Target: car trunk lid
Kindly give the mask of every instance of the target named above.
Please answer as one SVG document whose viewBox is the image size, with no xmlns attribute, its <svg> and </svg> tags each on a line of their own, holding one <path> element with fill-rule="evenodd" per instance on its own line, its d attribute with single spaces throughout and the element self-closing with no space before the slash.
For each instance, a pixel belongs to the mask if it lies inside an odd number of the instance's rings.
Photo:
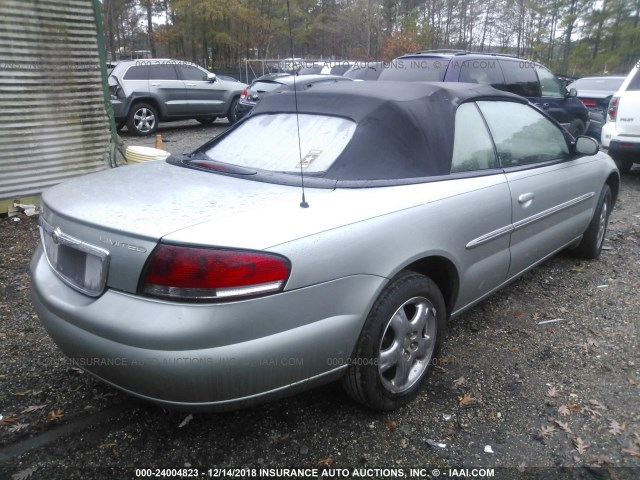
<svg viewBox="0 0 640 480">
<path fill-rule="evenodd" d="M 129 292 L 136 292 L 140 275 L 148 256 L 162 238 L 174 232 L 206 222 L 220 225 L 218 230 L 225 230 L 223 219 L 236 218 L 249 211 L 251 218 L 260 217 L 260 212 L 284 204 L 298 205 L 300 201 L 300 188 L 245 180 L 217 174 L 213 175 L 157 161 L 139 165 L 124 167 L 74 179 L 62 185 L 54 187 L 43 194 L 43 237 L 50 264 L 64 281 L 80 291 L 95 296 L 102 292 L 101 288 L 96 289 L 95 277 L 105 276 L 106 286 Z M 235 248 L 248 248 L 244 243 L 256 246 L 254 239 L 235 238 Z M 84 291 L 81 285 L 85 279 L 95 288 L 90 292 Z M 215 244 L 215 228 L 212 236 L 200 241 Z M 106 252 L 106 261 L 98 260 L 101 251 Z M 332 190 L 316 190 L 317 194 L 326 194 Z M 89 278 L 91 267 L 93 278 Z"/>
</svg>

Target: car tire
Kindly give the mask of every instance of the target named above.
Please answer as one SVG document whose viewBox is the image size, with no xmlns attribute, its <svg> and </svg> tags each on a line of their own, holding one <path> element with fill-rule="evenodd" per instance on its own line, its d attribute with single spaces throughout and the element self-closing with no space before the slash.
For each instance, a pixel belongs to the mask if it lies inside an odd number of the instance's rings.
<svg viewBox="0 0 640 480">
<path fill-rule="evenodd" d="M 200 123 L 204 125 L 209 125 L 213 123 L 218 118 L 214 116 L 211 117 L 207 117 L 197 118 L 196 120 Z"/>
<path fill-rule="evenodd" d="M 601 193 L 592 219 L 587 229 L 584 233 L 581 241 L 578 245 L 572 252 L 575 256 L 588 259 L 595 259 L 599 257 L 601 252 L 605 237 L 609 218 L 611 211 L 612 198 L 611 191 L 608 185 L 605 185 Z"/>
<path fill-rule="evenodd" d="M 586 129 L 585 124 L 581 119 L 577 118 L 571 121 L 568 129 L 570 134 L 575 138 L 579 136 L 584 134 Z"/>
<path fill-rule="evenodd" d="M 156 132 L 158 124 L 158 114 L 155 107 L 146 103 L 136 103 L 131 109 L 127 123 L 128 130 L 134 134 L 140 136 L 146 136 L 151 135 Z"/>
<path fill-rule="evenodd" d="M 238 103 L 239 101 L 239 97 L 234 97 L 232 101 L 227 115 L 227 119 L 229 123 L 231 125 L 235 123 L 239 120 L 237 110 Z"/>
<path fill-rule="evenodd" d="M 406 270 L 393 279 L 376 300 L 367 318 L 342 383 L 345 390 L 356 401 L 370 408 L 387 411 L 396 409 L 407 403 L 417 395 L 432 366 L 436 354 L 444 339 L 446 324 L 446 308 L 442 294 L 434 282 L 425 276 Z"/>
</svg>

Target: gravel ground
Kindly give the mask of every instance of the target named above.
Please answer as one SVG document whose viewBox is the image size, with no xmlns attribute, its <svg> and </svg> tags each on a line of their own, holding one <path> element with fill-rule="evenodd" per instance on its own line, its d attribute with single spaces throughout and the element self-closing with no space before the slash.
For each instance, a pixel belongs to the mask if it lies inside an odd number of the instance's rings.
<svg viewBox="0 0 640 480">
<path fill-rule="evenodd" d="M 189 120 L 176 122 L 160 123 L 157 130 L 156 135 L 147 137 L 140 137 L 130 134 L 125 126 L 119 133 L 126 147 L 131 145 L 155 147 L 156 139 L 157 135 L 161 135 L 164 145 L 164 149 L 172 153 L 186 153 L 191 151 L 224 131 L 230 125 L 226 119 L 218 119 L 210 125 L 202 125 L 194 120 Z"/>
<path fill-rule="evenodd" d="M 449 469 L 497 467 L 493 478 L 547 478 L 640 479 L 640 360 L 638 342 L 640 319 L 639 275 L 640 169 L 623 177 L 620 199 L 613 213 L 601 260 L 586 262 L 561 253 L 452 322 L 441 360 L 419 398 L 395 413 L 373 413 L 355 404 L 334 384 L 281 401 L 245 410 L 222 414 L 193 414 L 170 411 L 130 398 L 73 367 L 50 340 L 30 305 L 28 264 L 39 239 L 34 217 L 0 218 L 0 468 L 0 478 L 71 479 L 136 478 L 136 468 L 171 468 L 198 469 L 201 477 L 249 478 L 249 473 L 208 471 L 217 468 L 316 468 L 320 472 L 306 472 L 308 477 L 319 476 L 323 470 L 332 477 L 388 478 L 394 474 L 370 469 L 411 467 L 429 469 L 409 478 L 427 478 L 431 469 L 439 468 L 443 476 L 466 476 Z M 160 128 L 168 151 L 186 151 L 221 131 L 225 121 L 206 128 L 189 121 Z M 130 137 L 123 133 L 126 144 L 153 145 L 153 140 Z"/>
</svg>

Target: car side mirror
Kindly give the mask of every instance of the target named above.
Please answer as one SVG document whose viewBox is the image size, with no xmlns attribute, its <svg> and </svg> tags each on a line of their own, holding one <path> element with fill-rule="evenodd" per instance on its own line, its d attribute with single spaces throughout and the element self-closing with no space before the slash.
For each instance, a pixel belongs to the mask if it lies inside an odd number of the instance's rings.
<svg viewBox="0 0 640 480">
<path fill-rule="evenodd" d="M 216 74 L 212 73 L 208 73 L 207 77 L 207 81 L 211 82 L 212 83 L 216 82 L 217 79 Z"/>
<path fill-rule="evenodd" d="M 592 138 L 584 136 L 579 136 L 576 141 L 575 146 L 575 153 L 588 156 L 595 155 L 599 150 L 599 144 Z"/>
<path fill-rule="evenodd" d="M 577 90 L 574 88 L 572 88 L 567 92 L 566 97 L 576 97 L 577 95 Z"/>
</svg>

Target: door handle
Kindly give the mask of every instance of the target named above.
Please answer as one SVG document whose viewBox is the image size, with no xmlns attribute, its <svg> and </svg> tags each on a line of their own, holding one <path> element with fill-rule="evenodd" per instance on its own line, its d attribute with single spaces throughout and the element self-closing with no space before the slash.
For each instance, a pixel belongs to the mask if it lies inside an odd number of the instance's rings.
<svg viewBox="0 0 640 480">
<path fill-rule="evenodd" d="M 518 202 L 521 204 L 527 204 L 531 202 L 535 197 L 535 194 L 531 192 L 527 193 L 525 193 L 520 195 L 518 198 Z"/>
<path fill-rule="evenodd" d="M 196 84 L 194 83 L 188 83 L 185 85 L 190 86 L 196 86 Z"/>
</svg>

